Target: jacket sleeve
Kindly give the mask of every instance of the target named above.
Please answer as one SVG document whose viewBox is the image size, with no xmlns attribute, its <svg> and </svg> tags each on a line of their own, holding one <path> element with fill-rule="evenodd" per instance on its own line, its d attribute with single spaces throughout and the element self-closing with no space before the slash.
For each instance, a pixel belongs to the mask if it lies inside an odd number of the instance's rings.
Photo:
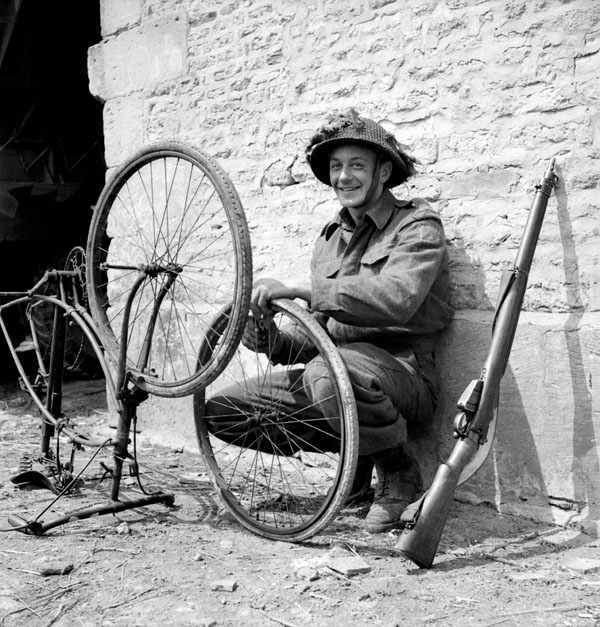
<svg viewBox="0 0 600 627">
<path fill-rule="evenodd" d="M 277 352 L 271 352 L 268 356 L 272 364 L 276 365 L 305 364 L 318 355 L 318 350 L 304 330 L 304 327 L 291 320 L 286 320 L 278 329 L 279 346 Z M 319 312 L 312 312 L 312 315 L 316 322 L 327 332 L 327 317 Z"/>
</svg>

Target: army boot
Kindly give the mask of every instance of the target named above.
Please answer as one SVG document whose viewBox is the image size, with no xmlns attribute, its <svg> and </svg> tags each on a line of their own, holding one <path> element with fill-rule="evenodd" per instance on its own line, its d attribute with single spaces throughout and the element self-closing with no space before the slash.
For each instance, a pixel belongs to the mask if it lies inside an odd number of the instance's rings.
<svg viewBox="0 0 600 627">
<path fill-rule="evenodd" d="M 422 481 L 420 469 L 417 461 L 403 445 L 374 455 L 377 483 L 374 501 L 367 515 L 365 523 L 367 531 L 371 533 L 380 533 L 396 528 L 402 527 L 401 516 L 405 508 L 411 503 L 415 501 L 422 490 Z"/>
</svg>

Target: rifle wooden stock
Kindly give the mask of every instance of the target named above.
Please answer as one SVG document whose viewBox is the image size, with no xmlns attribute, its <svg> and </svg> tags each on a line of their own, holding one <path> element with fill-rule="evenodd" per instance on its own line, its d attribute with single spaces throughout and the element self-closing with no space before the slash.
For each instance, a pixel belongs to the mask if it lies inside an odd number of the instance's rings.
<svg viewBox="0 0 600 627">
<path fill-rule="evenodd" d="M 400 538 L 397 547 L 401 554 L 411 560 L 422 568 L 431 568 L 441 536 L 454 496 L 462 469 L 468 462 L 478 446 L 471 439 L 465 438 L 457 443 L 447 461 L 439 466 L 431 486 L 422 499 L 408 508 L 403 516 L 408 517 L 407 526 Z M 411 522 L 417 518 L 418 526 L 411 527 Z"/>
<path fill-rule="evenodd" d="M 396 545 L 398 552 L 422 568 L 431 568 L 461 473 L 486 439 L 489 425 L 497 408 L 500 382 L 507 365 L 527 284 L 527 279 L 548 201 L 556 181 L 553 158 L 537 190 L 521 241 L 513 269 L 507 272 L 503 278 L 493 326 L 492 339 L 486 360 L 478 380 L 471 382 L 457 403 L 459 411 L 455 420 L 455 436 L 458 440 L 447 461 L 439 466 L 431 486 L 419 501 L 410 505 L 402 515 L 406 526 Z"/>
</svg>

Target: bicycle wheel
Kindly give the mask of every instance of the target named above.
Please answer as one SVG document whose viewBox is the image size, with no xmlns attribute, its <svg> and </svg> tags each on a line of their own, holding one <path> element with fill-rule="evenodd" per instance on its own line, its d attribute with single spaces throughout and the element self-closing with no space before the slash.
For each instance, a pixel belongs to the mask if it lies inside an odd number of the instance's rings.
<svg viewBox="0 0 600 627">
<path fill-rule="evenodd" d="M 347 498 L 355 471 L 358 447 L 358 431 L 355 401 L 346 369 L 335 347 L 325 332 L 308 312 L 289 300 L 279 299 L 272 302 L 274 320 L 280 331 L 293 338 L 286 346 L 283 364 L 274 365 L 267 355 L 253 352 L 240 345 L 234 357 L 218 379 L 205 389 L 198 390 L 194 396 L 195 425 L 200 448 L 216 489 L 227 508 L 242 525 L 261 536 L 275 540 L 302 541 L 319 532 L 335 517 Z M 308 366 L 301 363 L 310 357 L 309 362 L 314 364 L 313 355 L 325 364 L 327 375 L 333 384 L 331 398 L 325 399 L 330 407 L 328 412 L 305 400 L 301 407 L 290 401 L 290 394 L 297 399 L 304 394 L 303 378 Z M 224 310 L 214 321 L 207 342 L 201 347 L 199 362 L 210 358 L 210 352 L 227 320 L 228 311 Z"/>
<path fill-rule="evenodd" d="M 127 369 L 136 385 L 147 392 L 166 397 L 183 396 L 215 378 L 228 362 L 241 338 L 252 287 L 252 266 L 249 233 L 240 200 L 227 175 L 213 159 L 197 150 L 175 143 L 159 143 L 140 150 L 113 174 L 103 190 L 93 216 L 87 246 L 87 282 L 90 308 L 104 346 L 114 362 L 126 355 Z M 234 302 L 220 341 L 202 368 L 197 368 L 198 349 L 206 337 L 207 323 L 227 302 Z"/>
</svg>

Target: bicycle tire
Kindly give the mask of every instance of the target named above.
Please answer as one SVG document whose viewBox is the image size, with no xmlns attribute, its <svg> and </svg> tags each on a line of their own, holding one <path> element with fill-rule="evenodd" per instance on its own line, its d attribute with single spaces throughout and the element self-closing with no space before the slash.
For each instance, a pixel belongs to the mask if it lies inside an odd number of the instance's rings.
<svg viewBox="0 0 600 627">
<path fill-rule="evenodd" d="M 277 299 L 271 303 L 277 325 L 293 325 L 302 332 L 302 345 L 289 350 L 286 361 L 294 361 L 295 353 L 299 354 L 308 339 L 326 364 L 334 387 L 339 418 L 339 433 L 333 447 L 326 416 L 315 419 L 314 414 L 284 411 L 282 396 L 275 390 L 265 391 L 277 372 L 296 382 L 300 381 L 299 364 L 273 365 L 265 355 L 254 353 L 241 345 L 228 366 L 208 388 L 198 390 L 194 396 L 194 419 L 199 446 L 207 469 L 225 506 L 244 527 L 265 538 L 296 542 L 308 539 L 326 527 L 342 508 L 350 490 L 355 471 L 358 452 L 358 424 L 354 396 L 345 366 L 337 350 L 323 329 L 307 311 L 288 299 Z M 237 438 L 238 445 L 219 438 L 216 427 L 208 425 L 207 399 L 218 398 L 219 403 L 237 403 L 217 396 L 218 390 L 232 382 L 241 385 L 241 395 L 248 406 L 245 415 L 246 432 Z M 303 441 L 294 428 L 302 419 L 311 420 L 316 433 L 322 428 L 328 432 L 326 447 L 321 448 L 314 442 Z M 199 360 L 205 359 L 215 339 L 209 339 L 199 354 Z M 256 443 L 264 443 L 262 451 L 259 444 L 247 447 L 240 442 L 251 433 Z M 217 318 L 211 327 L 215 337 L 219 336 L 223 318 Z M 277 437 L 284 445 L 274 444 L 273 428 L 278 430 Z M 261 389 L 261 399 L 253 398 L 255 389 Z M 283 451 L 288 441 L 292 444 L 287 455 Z M 223 424 L 224 431 L 230 426 Z"/>
<path fill-rule="evenodd" d="M 126 369 L 135 385 L 146 392 L 166 397 L 183 396 L 215 379 L 229 361 L 241 339 L 252 288 L 252 264 L 249 232 L 240 199 L 228 176 L 215 160 L 198 150 L 177 142 L 160 142 L 141 149 L 116 170 L 103 189 L 93 215 L 87 245 L 87 282 L 89 306 L 103 344 L 113 362 L 120 363 L 122 344 L 126 343 Z M 227 302 L 235 303 L 220 342 L 202 368 L 197 368 L 198 348 L 205 339 L 206 323 Z M 145 276 L 133 301 L 128 328 L 122 331 L 124 304 L 140 274 L 140 268 Z"/>
</svg>

